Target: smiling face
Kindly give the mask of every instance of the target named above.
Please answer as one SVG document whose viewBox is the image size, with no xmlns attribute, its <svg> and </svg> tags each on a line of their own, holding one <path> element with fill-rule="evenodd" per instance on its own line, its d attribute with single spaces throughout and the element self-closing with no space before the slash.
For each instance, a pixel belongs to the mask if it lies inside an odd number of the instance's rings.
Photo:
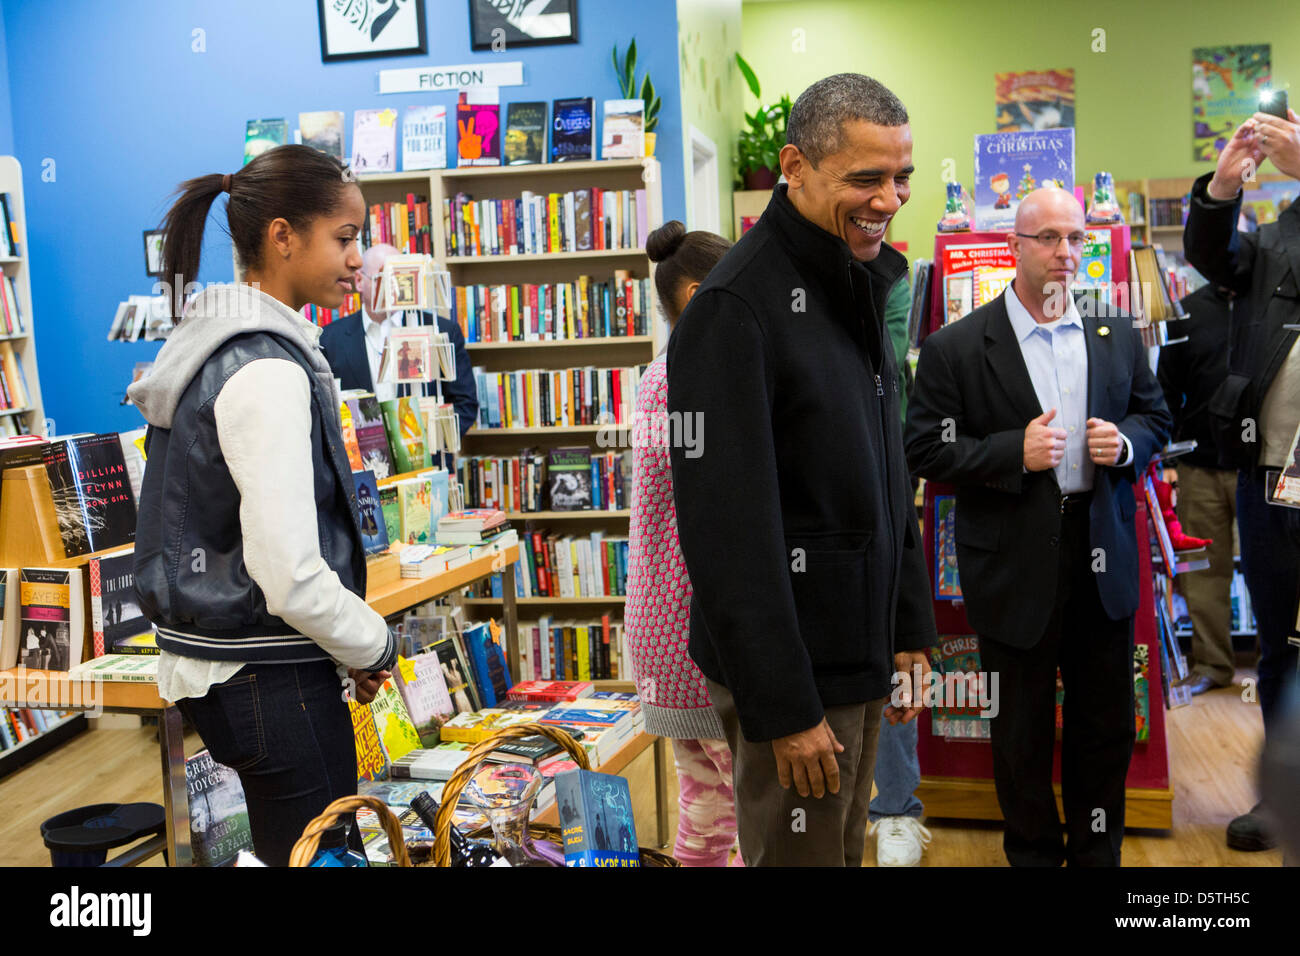
<svg viewBox="0 0 1300 956">
<path fill-rule="evenodd" d="M 354 275 L 361 268 L 362 260 L 357 241 L 365 213 L 365 206 L 360 189 L 354 183 L 343 186 L 338 207 L 331 213 L 315 218 L 307 231 L 293 233 L 290 261 L 294 266 L 293 284 L 296 299 L 330 309 L 339 308 L 343 303 L 345 296 L 355 291 Z"/>
<path fill-rule="evenodd" d="M 842 123 L 839 148 L 814 166 L 797 147 L 789 143 L 780 151 L 782 171 L 789 183 L 789 198 L 802 216 L 847 243 L 855 259 L 868 262 L 878 256 L 889 221 L 910 196 L 910 176 L 913 171 L 911 126 L 883 126 L 856 119 Z"/>
</svg>

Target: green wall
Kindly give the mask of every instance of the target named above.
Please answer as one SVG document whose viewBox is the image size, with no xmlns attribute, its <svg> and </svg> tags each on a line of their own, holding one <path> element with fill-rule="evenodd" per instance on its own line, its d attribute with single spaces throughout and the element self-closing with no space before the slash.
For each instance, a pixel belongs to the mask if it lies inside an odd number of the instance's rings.
<svg viewBox="0 0 1300 956">
<path fill-rule="evenodd" d="M 1233 4 L 1208 0 L 1109 0 L 1057 5 L 985 0 L 977 4 L 936 0 L 799 0 L 795 2 L 748 2 L 744 4 L 742 53 L 758 73 L 766 100 L 786 90 L 794 97 L 814 80 L 838 72 L 865 72 L 889 86 L 906 103 L 912 122 L 916 171 L 910 202 L 898 214 L 890 238 L 908 241 L 908 258 L 930 257 L 943 201 L 942 163 L 953 158 L 957 177 L 970 189 L 973 183 L 973 135 L 994 131 L 994 73 L 1072 67 L 1076 77 L 1076 178 L 1081 182 L 1104 168 L 1118 179 L 1197 175 L 1212 168 L 1191 158 L 1191 49 L 1200 46 L 1270 42 L 1274 85 L 1289 89 L 1293 106 L 1300 101 L 1300 1 L 1272 0 Z M 1092 52 L 1095 29 L 1104 30 L 1105 52 Z M 754 100 L 744 88 L 744 109 L 753 110 Z M 1276 172 L 1268 163 L 1261 172 Z"/>
<path fill-rule="evenodd" d="M 741 43 L 741 0 L 678 0 L 678 47 L 681 102 L 681 124 L 687 216 L 694 207 L 690 126 L 695 126 L 716 145 L 718 157 L 718 195 L 721 232 L 730 237 L 732 229 L 732 198 L 736 141 L 742 122 L 742 92 L 748 93 L 734 60 Z"/>
</svg>

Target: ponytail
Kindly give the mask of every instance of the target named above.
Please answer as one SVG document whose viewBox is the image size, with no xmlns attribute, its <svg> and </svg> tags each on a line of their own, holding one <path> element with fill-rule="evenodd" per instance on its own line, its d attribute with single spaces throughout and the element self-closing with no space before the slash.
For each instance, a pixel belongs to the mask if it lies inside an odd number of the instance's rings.
<svg viewBox="0 0 1300 956">
<path fill-rule="evenodd" d="M 263 266 L 263 243 L 267 227 L 275 219 L 284 218 L 295 231 L 306 232 L 316 218 L 334 213 L 341 203 L 344 187 L 355 180 L 351 170 L 335 158 L 307 145 L 288 144 L 265 151 L 234 174 L 210 174 L 187 180 L 177 188 L 178 197 L 166 215 L 161 228 L 165 231 L 163 251 L 164 283 L 172 283 L 171 310 L 173 321 L 179 322 L 184 312 L 185 289 L 197 280 L 206 222 L 214 200 L 224 191 L 230 192 L 226 207 L 228 230 L 237 256 L 245 271 Z"/>
</svg>

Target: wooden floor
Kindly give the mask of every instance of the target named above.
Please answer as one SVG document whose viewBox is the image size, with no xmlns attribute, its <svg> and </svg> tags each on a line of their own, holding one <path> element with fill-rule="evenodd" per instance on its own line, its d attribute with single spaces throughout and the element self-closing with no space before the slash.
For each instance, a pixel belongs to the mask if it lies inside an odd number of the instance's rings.
<svg viewBox="0 0 1300 956">
<path fill-rule="evenodd" d="M 1223 832 L 1230 819 L 1253 806 L 1255 766 L 1263 736 L 1258 704 L 1242 702 L 1240 689 L 1226 688 L 1195 697 L 1191 705 L 1168 713 L 1170 757 L 1175 791 L 1172 832 L 1129 831 L 1123 844 L 1125 866 L 1280 866 L 1281 852 L 1243 853 L 1227 849 Z M 39 837 L 39 823 L 57 812 L 98 802 L 161 801 L 160 761 L 153 727 L 130 729 L 99 729 L 85 733 L 0 782 L 0 866 L 48 866 L 50 858 Z M 925 866 L 1004 866 L 1001 824 L 926 820 L 934 838 L 923 859 Z M 652 844 L 655 832 L 653 749 L 649 749 L 624 770 L 631 783 L 638 835 L 643 846 Z M 676 833 L 675 774 L 670 776 L 669 833 Z M 875 866 L 874 840 L 869 837 L 864 863 Z M 191 754 L 201 747 L 196 735 L 187 738 L 186 752 Z M 1239 670 L 1238 682 L 1252 673 Z"/>
</svg>

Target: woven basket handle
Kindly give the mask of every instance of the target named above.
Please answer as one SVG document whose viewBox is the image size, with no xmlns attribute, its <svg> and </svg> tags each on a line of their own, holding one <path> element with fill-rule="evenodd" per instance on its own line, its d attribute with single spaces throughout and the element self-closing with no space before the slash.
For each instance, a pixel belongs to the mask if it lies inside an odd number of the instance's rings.
<svg viewBox="0 0 1300 956">
<path fill-rule="evenodd" d="M 464 761 L 443 788 L 440 805 L 435 820 L 435 839 L 433 857 L 436 867 L 450 867 L 450 829 L 458 801 L 479 761 L 508 739 L 538 735 L 543 736 L 563 747 L 581 769 L 590 769 L 585 749 L 561 728 L 537 723 L 524 723 L 503 728 L 477 744 L 468 753 Z"/>
<path fill-rule="evenodd" d="M 302 835 L 292 849 L 289 863 L 291 867 L 307 867 L 318 850 L 321 836 L 325 830 L 336 823 L 339 817 L 361 808 L 369 808 L 378 814 L 388 838 L 397 866 L 408 867 L 412 865 L 405 845 L 403 831 L 399 821 L 382 801 L 372 796 L 351 795 L 339 798 L 330 803 L 324 811 L 307 825 Z"/>
</svg>

